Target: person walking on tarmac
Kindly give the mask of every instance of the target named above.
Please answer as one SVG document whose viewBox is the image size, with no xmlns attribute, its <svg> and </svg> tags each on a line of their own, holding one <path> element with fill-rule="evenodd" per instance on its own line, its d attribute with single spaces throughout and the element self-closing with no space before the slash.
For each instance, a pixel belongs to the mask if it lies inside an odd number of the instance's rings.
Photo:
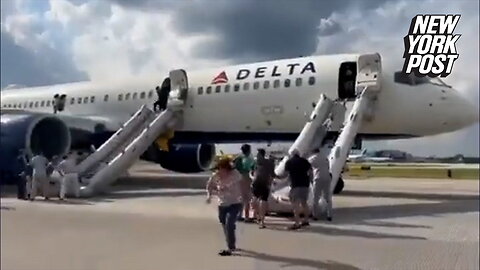
<svg viewBox="0 0 480 270">
<path fill-rule="evenodd" d="M 254 198 L 253 207 L 256 213 L 255 217 L 257 217 L 260 225 L 259 228 L 261 229 L 265 228 L 265 217 L 268 207 L 268 199 L 270 195 L 270 187 L 275 176 L 274 170 L 275 166 L 273 159 L 266 159 L 266 154 L 264 149 L 258 149 L 253 182 L 252 185 L 252 191 Z"/>
<path fill-rule="evenodd" d="M 27 169 L 28 163 L 25 156 L 26 155 L 24 149 L 20 149 L 18 157 L 17 155 L 17 166 L 23 171 L 18 175 L 19 177 L 17 183 L 17 198 L 23 200 L 27 199 L 28 198 L 27 189 L 28 178 L 29 178 L 27 174 Z"/>
<path fill-rule="evenodd" d="M 244 144 L 241 148 L 242 153 L 234 160 L 234 164 L 235 168 L 239 171 L 242 176 L 242 183 L 241 181 L 242 191 L 243 207 L 244 217 L 239 216 L 239 220 L 244 222 L 251 223 L 255 221 L 250 217 L 250 205 L 252 197 L 252 193 L 251 188 L 252 180 L 249 174 L 254 170 L 255 162 L 251 155 L 251 146 L 248 144 Z"/>
<path fill-rule="evenodd" d="M 291 154 L 291 158 L 286 162 L 285 167 L 285 171 L 289 173 L 290 185 L 291 188 L 289 196 L 292 205 L 294 216 L 295 223 L 287 228 L 290 230 L 296 230 L 304 226 L 308 226 L 310 225 L 308 221 L 309 217 L 309 209 L 307 204 L 309 192 L 310 184 L 310 176 L 311 166 L 309 162 L 304 158 L 300 156 L 298 150 L 294 149 Z M 303 213 L 304 218 L 302 223 L 300 217 L 300 216 Z"/>
<path fill-rule="evenodd" d="M 78 179 L 78 175 L 75 170 L 76 164 L 76 157 L 72 156 L 64 156 L 62 161 L 60 163 L 57 168 L 59 171 L 62 177 L 60 185 L 60 192 L 59 196 L 60 200 L 64 200 L 67 187 L 73 187 L 69 190 L 74 190 L 75 195 L 78 199 L 79 195 L 80 187 Z"/>
<path fill-rule="evenodd" d="M 214 173 L 207 183 L 207 203 L 211 203 L 211 197 L 215 194 L 218 198 L 218 216 L 224 232 L 228 249 L 220 251 L 218 254 L 221 256 L 230 256 L 236 249 L 236 235 L 235 237 L 236 222 L 239 214 L 242 208 L 242 189 L 241 185 L 242 177 L 240 173 L 234 169 L 229 158 L 221 158 L 217 164 L 217 172 Z"/>
<path fill-rule="evenodd" d="M 332 221 L 332 196 L 330 187 L 331 185 L 331 175 L 329 170 L 329 166 L 328 155 L 330 150 L 327 146 L 323 146 L 325 147 L 315 149 L 312 156 L 308 159 L 313 169 L 313 215 L 315 219 L 319 219 L 321 214 L 321 210 L 319 204 L 320 199 L 324 200 L 326 204 L 325 214 L 328 221 Z"/>
<path fill-rule="evenodd" d="M 31 195 L 31 201 L 35 200 L 37 194 L 38 186 L 41 185 L 42 187 L 42 192 L 45 200 L 49 200 L 49 181 L 47 175 L 47 167 L 49 163 L 48 159 L 40 153 L 32 157 L 31 164 L 33 168 L 32 184 Z"/>
</svg>

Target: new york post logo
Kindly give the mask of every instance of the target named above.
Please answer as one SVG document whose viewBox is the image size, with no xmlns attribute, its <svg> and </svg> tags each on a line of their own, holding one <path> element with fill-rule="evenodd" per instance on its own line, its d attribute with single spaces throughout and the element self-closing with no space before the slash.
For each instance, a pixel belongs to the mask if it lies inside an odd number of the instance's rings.
<svg viewBox="0 0 480 270">
<path fill-rule="evenodd" d="M 459 55 L 457 51 L 456 44 L 461 35 L 453 33 L 461 15 L 439 15 L 428 14 L 424 15 L 417 15 L 412 19 L 408 35 L 404 37 L 404 43 L 405 49 L 403 57 L 405 60 L 403 68 L 403 72 L 407 74 L 413 73 L 417 76 L 421 77 L 425 76 L 434 77 L 447 77 L 452 71 L 454 62 L 458 59 Z"/>
</svg>

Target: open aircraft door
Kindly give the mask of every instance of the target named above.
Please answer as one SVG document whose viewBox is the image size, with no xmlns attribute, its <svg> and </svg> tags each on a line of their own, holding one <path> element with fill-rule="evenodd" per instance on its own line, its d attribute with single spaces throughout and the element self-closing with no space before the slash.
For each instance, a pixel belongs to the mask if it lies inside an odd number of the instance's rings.
<svg viewBox="0 0 480 270">
<path fill-rule="evenodd" d="M 368 87 L 369 91 L 374 91 L 378 92 L 381 88 L 381 58 L 380 54 L 377 53 L 373 54 L 365 54 L 358 57 L 357 64 L 356 91 L 358 96 L 358 92 L 363 90 L 366 87 Z"/>
<path fill-rule="evenodd" d="M 169 96 L 168 106 L 181 106 L 185 105 L 188 91 L 188 80 L 186 72 L 182 69 L 177 69 L 179 70 L 174 70 L 170 71 L 169 75 L 171 83 L 171 88 Z"/>
</svg>

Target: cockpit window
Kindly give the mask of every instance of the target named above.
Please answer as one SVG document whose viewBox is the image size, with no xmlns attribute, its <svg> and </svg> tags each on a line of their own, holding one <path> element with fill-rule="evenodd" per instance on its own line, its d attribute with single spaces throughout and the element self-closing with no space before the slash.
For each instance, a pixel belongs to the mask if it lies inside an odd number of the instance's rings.
<svg viewBox="0 0 480 270">
<path fill-rule="evenodd" d="M 398 83 L 407 84 L 412 86 L 424 84 L 432 84 L 446 87 L 451 88 L 451 86 L 450 86 L 437 77 L 433 78 L 427 77 L 429 76 L 419 77 L 417 76 L 412 73 L 413 74 L 406 74 L 401 71 L 399 71 L 394 73 L 394 82 Z"/>
<path fill-rule="evenodd" d="M 401 71 L 399 71 L 394 73 L 394 81 L 397 83 L 407 84 L 412 86 L 417 85 L 424 84 L 429 82 L 429 78 L 426 76 L 422 77 L 418 77 L 413 74 L 406 74 Z"/>
</svg>

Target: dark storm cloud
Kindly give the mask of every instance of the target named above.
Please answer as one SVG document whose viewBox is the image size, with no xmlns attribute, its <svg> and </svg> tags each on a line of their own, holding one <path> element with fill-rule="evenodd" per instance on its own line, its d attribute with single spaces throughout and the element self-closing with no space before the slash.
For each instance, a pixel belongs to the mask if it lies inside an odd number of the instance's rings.
<svg viewBox="0 0 480 270">
<path fill-rule="evenodd" d="M 342 8 L 343 4 L 350 1 L 331 1 L 327 2 L 313 1 L 298 1 L 293 4 L 291 1 L 260 1 L 246 0 L 248 1 L 225 2 L 217 1 L 213 4 L 207 5 L 200 3 L 183 7 L 177 10 L 175 27 L 181 33 L 186 34 L 206 32 L 213 32 L 220 37 L 217 41 L 203 44 L 197 48 L 196 55 L 209 55 L 216 58 L 238 58 L 246 60 L 255 59 L 267 60 L 281 58 L 296 57 L 313 53 L 316 47 L 319 21 L 323 17 L 327 17 L 335 10 Z"/>
<path fill-rule="evenodd" d="M 231 1 L 224 0 L 206 1 L 178 1 L 174 3 L 170 1 L 144 0 L 135 1 L 121 0 L 110 0 L 125 7 L 153 11 L 169 8 L 174 14 L 171 26 L 182 35 L 209 33 L 214 33 L 218 38 L 212 41 L 204 42 L 194 48 L 194 56 L 206 58 L 232 59 L 237 61 L 264 60 L 293 57 L 297 57 L 301 55 L 309 55 L 315 52 L 319 35 L 332 35 L 342 30 L 339 22 L 331 22 L 331 25 L 325 25 L 323 29 L 319 29 L 320 18 L 327 18 L 335 11 L 343 10 L 354 5 L 358 9 L 374 8 L 387 0 L 356 1 L 350 0 L 326 1 L 304 0 L 300 1 L 278 0 L 269 0 L 257 1 L 253 0 Z"/>
<path fill-rule="evenodd" d="M 51 49 L 46 49 L 35 54 L 23 47 L 16 45 L 10 34 L 1 31 L 1 63 L 0 67 L 1 71 L 0 85 L 1 89 L 10 84 L 19 84 L 27 86 L 35 86 L 69 82 L 88 79 L 86 75 L 76 70 L 73 64 L 69 58 Z"/>
</svg>

